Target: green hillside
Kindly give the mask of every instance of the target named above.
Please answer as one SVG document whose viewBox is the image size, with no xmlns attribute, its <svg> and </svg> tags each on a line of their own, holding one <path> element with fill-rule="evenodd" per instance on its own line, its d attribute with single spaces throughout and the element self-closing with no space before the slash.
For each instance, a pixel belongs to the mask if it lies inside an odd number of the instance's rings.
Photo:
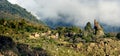
<svg viewBox="0 0 120 56">
<path fill-rule="evenodd" d="M 40 21 L 41 20 L 35 19 L 37 18 L 30 13 L 31 12 L 25 11 L 27 10 L 23 8 L 16 4 L 12 4 L 10 3 L 6 0 L 0 0 L 0 18 L 8 18 L 9 19 L 20 18 L 18 17 L 23 18 L 27 20 L 35 22 L 44 23 Z"/>
<path fill-rule="evenodd" d="M 93 29 L 91 29 L 90 23 L 86 25 L 85 30 L 81 30 L 80 28 L 76 27 L 59 27 L 53 30 L 49 29 L 48 27 L 41 24 L 35 23 L 30 22 L 23 19 L 18 20 L 16 19 L 0 19 L 0 56 L 4 55 L 7 56 L 94 56 L 92 55 L 97 56 L 97 55 L 100 56 L 113 55 L 118 56 L 120 53 L 120 41 L 118 39 L 120 38 L 119 36 L 120 34 L 117 34 L 117 39 L 116 36 L 114 33 L 107 33 L 103 36 L 98 37 L 98 35 L 96 35 L 93 33 Z"/>
<path fill-rule="evenodd" d="M 54 37 L 57 32 L 56 30 L 51 30 L 46 26 L 43 25 L 30 22 L 23 19 L 18 20 L 16 19 L 11 19 L 13 20 L 9 19 L 8 20 L 4 19 L 1 19 L 0 22 L 0 40 L 3 40 L 0 43 L 0 55 L 4 55 L 9 56 L 13 55 L 18 56 L 18 55 L 21 56 L 28 56 L 26 55 L 35 56 L 39 55 L 42 56 L 51 56 L 58 55 L 56 56 L 71 55 L 73 56 L 76 55 L 74 56 L 78 55 L 78 56 L 83 54 L 80 54 L 80 53 L 71 48 L 70 48 L 63 46 L 59 46 L 60 42 L 61 44 L 63 39 L 62 40 L 58 39 L 55 40 Z M 35 35 L 40 35 L 38 36 Z M 57 50 L 57 54 L 56 52 Z M 8 49 L 5 49 L 6 48 Z M 68 52 L 69 51 L 71 52 Z M 9 54 L 10 53 L 12 54 Z"/>
</svg>

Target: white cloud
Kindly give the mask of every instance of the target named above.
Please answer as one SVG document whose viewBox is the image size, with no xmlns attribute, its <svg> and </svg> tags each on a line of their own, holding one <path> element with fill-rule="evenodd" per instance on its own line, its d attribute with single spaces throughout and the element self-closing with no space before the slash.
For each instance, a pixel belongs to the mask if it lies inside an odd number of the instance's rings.
<svg viewBox="0 0 120 56">
<path fill-rule="evenodd" d="M 34 14 L 38 16 L 40 16 L 38 17 L 42 19 L 40 20 L 46 20 L 47 17 L 47 19 L 49 18 L 55 22 L 59 19 L 61 19 L 61 16 L 59 16 L 60 14 L 68 16 L 69 17 L 65 19 L 67 23 L 68 22 L 72 22 L 74 25 L 81 26 L 85 25 L 87 21 L 93 22 L 94 19 L 100 20 L 100 21 L 109 25 L 119 26 L 120 24 L 120 3 L 119 5 L 120 1 L 118 0 L 16 0 L 18 2 L 14 2 L 15 0 L 14 1 L 12 0 L 8 0 L 14 3 L 16 3 L 25 8 L 29 11 L 30 11 Z"/>
<path fill-rule="evenodd" d="M 7 0 L 14 4 L 17 3 L 17 0 Z"/>
</svg>

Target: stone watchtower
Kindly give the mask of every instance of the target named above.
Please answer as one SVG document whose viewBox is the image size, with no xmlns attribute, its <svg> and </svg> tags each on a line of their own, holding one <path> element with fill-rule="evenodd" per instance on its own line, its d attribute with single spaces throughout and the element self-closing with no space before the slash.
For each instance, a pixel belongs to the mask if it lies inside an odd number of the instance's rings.
<svg viewBox="0 0 120 56">
<path fill-rule="evenodd" d="M 97 37 L 99 37 L 104 36 L 104 32 L 102 27 L 100 25 L 95 19 L 94 22 L 94 27 L 95 31 L 94 32 Z"/>
</svg>

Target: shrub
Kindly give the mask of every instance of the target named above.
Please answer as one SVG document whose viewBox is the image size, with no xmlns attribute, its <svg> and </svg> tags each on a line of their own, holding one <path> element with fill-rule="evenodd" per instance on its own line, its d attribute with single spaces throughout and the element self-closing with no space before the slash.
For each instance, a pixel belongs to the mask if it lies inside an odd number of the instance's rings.
<svg viewBox="0 0 120 56">
<path fill-rule="evenodd" d="M 119 39 L 120 39 L 120 33 L 118 33 L 116 37 Z"/>
<path fill-rule="evenodd" d="M 105 37 L 114 37 L 118 34 L 117 33 L 113 32 L 108 32 L 110 33 L 105 33 Z"/>
<path fill-rule="evenodd" d="M 86 42 L 88 42 L 92 41 L 92 38 L 90 36 L 84 37 L 86 36 L 82 37 Z"/>
</svg>

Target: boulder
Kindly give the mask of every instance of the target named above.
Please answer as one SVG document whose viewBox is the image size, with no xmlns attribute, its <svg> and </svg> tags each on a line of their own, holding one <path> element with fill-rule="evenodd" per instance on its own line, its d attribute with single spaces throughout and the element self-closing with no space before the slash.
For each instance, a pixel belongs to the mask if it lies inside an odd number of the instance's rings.
<svg viewBox="0 0 120 56">
<path fill-rule="evenodd" d="M 39 38 L 40 36 L 40 34 L 38 33 L 31 33 L 33 34 L 29 35 L 30 38 L 35 39 Z"/>
</svg>

